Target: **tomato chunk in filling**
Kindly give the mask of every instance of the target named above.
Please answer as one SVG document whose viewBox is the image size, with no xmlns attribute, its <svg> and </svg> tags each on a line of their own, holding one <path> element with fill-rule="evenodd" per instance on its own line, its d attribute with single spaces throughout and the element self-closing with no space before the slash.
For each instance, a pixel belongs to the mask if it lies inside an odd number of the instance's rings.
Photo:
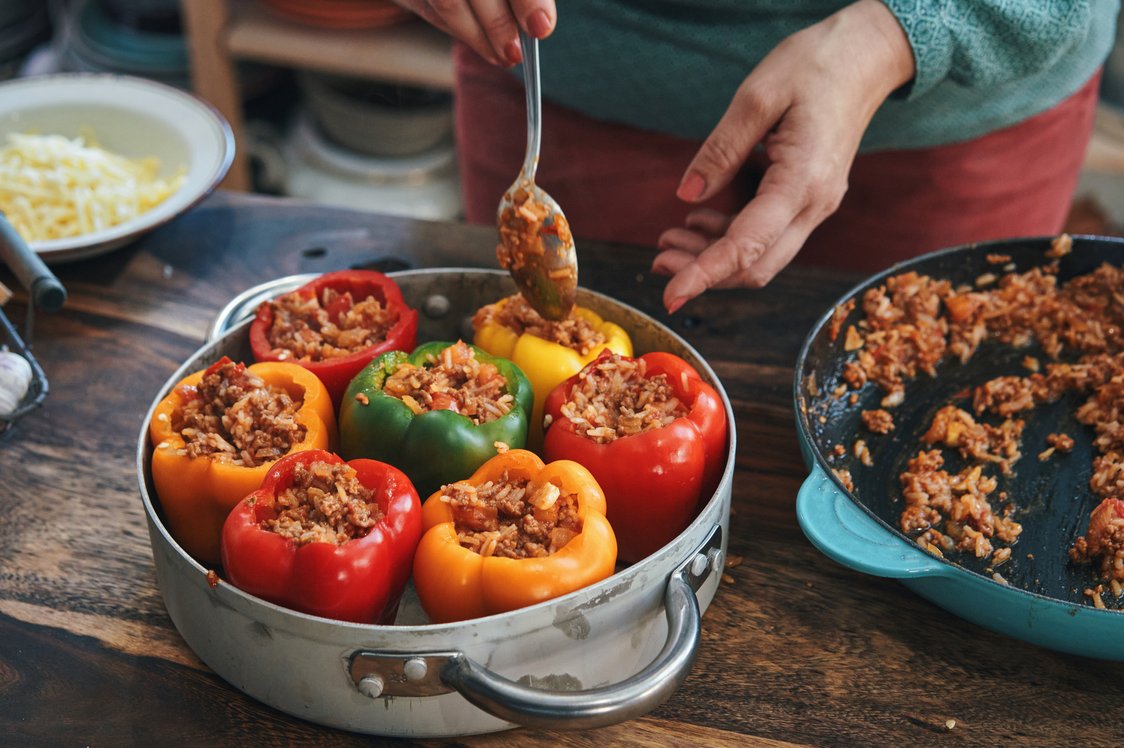
<svg viewBox="0 0 1124 748">
<path fill-rule="evenodd" d="M 291 292 L 269 302 L 272 309 L 272 324 L 267 334 L 272 353 L 283 360 L 317 361 L 346 356 L 382 342 L 398 321 L 398 314 L 384 305 L 380 299 L 370 296 L 355 300 L 350 291 L 341 293 L 333 288 L 324 288 L 319 295 Z"/>
<path fill-rule="evenodd" d="M 588 320 L 572 311 L 565 319 L 555 321 L 547 320 L 534 310 L 521 294 L 516 294 L 499 303 L 488 305 L 480 309 L 473 318 L 473 325 L 477 330 L 490 323 L 512 330 L 517 335 L 528 334 L 569 348 L 586 357 L 595 351 L 596 347 L 606 342 L 607 337 Z"/>
<path fill-rule="evenodd" d="M 689 413 L 688 407 L 676 397 L 666 375 L 662 373 L 647 377 L 647 368 L 643 359 L 630 360 L 614 354 L 583 370 L 576 385 L 572 389 L 567 400 L 560 407 L 560 413 L 574 424 L 576 432 L 598 443 L 607 443 L 616 439 L 664 427 Z"/>
<path fill-rule="evenodd" d="M 505 471 L 498 481 L 488 481 L 476 486 L 464 480 L 442 487 L 441 498 L 452 510 L 459 541 L 462 546 L 483 556 L 497 556 L 511 558 L 545 557 L 555 553 L 581 532 L 582 522 L 578 512 L 577 495 L 564 492 L 554 483 L 534 484 L 526 478 L 511 476 Z"/>
<path fill-rule="evenodd" d="M 462 341 L 458 341 L 418 366 L 404 361 L 383 383 L 383 393 L 400 399 L 416 414 L 438 410 L 450 410 L 467 417 L 477 425 L 499 419 L 514 408 L 514 398 L 507 390 L 507 380 L 495 365 L 477 359 L 473 348 Z"/>
<path fill-rule="evenodd" d="M 173 417 L 173 426 L 184 438 L 186 454 L 192 458 L 205 456 L 217 460 L 248 467 L 252 467 L 280 458 L 305 437 L 306 428 L 295 419 L 304 401 L 292 397 L 285 389 L 269 385 L 246 369 L 242 363 L 229 362 L 204 376 L 196 387 L 183 387 L 178 390 L 184 402 Z"/>
<path fill-rule="evenodd" d="M 383 513 L 373 497 L 372 491 L 361 484 L 356 471 L 345 463 L 329 463 L 322 460 L 296 466 L 291 485 L 276 496 L 274 517 L 263 522 L 263 528 L 295 541 L 299 546 L 318 541 L 340 546 L 350 540 L 366 536 L 370 529 L 382 519 Z"/>
</svg>

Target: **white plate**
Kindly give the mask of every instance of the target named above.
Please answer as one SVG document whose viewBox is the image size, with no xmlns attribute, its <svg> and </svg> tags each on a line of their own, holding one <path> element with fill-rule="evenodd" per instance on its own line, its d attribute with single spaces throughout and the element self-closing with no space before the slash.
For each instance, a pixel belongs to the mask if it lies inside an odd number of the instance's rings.
<svg viewBox="0 0 1124 748">
<path fill-rule="evenodd" d="M 23 78 L 0 83 L 0 143 L 12 132 L 64 135 L 71 138 L 92 130 L 102 148 L 130 158 L 156 157 L 160 163 L 160 177 L 172 177 L 181 167 L 186 169 L 186 180 L 179 190 L 148 212 L 115 227 L 70 238 L 31 242 L 31 246 L 46 262 L 55 263 L 84 259 L 116 249 L 187 210 L 212 191 L 228 170 L 234 157 L 235 142 L 230 126 L 214 108 L 191 94 L 151 80 L 121 75 L 76 73 Z"/>
</svg>

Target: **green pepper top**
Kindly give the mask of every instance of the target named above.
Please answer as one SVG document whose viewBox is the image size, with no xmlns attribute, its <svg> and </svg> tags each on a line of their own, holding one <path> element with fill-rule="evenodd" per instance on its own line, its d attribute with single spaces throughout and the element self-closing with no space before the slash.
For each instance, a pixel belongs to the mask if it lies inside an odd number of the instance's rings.
<svg viewBox="0 0 1124 748">
<path fill-rule="evenodd" d="M 363 457 L 379 460 L 396 466 L 408 475 L 421 497 L 426 497 L 443 485 L 469 477 L 478 467 L 497 453 L 496 442 L 503 442 L 511 448 L 525 447 L 534 393 L 525 374 L 509 360 L 492 356 L 475 346 L 461 343 L 465 350 L 471 350 L 477 361 L 495 366 L 504 380 L 504 392 L 512 396 L 512 406 L 508 412 L 497 418 L 479 423 L 453 409 L 429 409 L 418 413 L 402 398 L 384 391 L 388 380 L 405 364 L 428 369 L 439 363 L 444 352 L 456 344 L 436 340 L 419 346 L 411 353 L 392 351 L 377 357 L 353 378 L 341 402 L 339 416 L 340 450 L 347 460 Z"/>
</svg>

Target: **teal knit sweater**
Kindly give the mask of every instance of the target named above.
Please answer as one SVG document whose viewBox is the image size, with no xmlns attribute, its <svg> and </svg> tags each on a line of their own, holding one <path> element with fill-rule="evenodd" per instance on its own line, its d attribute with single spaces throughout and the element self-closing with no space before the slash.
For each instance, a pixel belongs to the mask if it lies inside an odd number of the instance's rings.
<svg viewBox="0 0 1124 748">
<path fill-rule="evenodd" d="M 784 37 L 821 19 L 848 3 L 844 0 L 560 0 L 556 33 L 540 44 L 544 96 L 597 118 L 695 139 L 703 139 L 716 124 L 745 75 Z M 1079 89 L 1102 64 L 1112 46 L 1119 0 L 883 0 L 903 26 L 915 55 L 917 73 L 909 87 L 882 105 L 861 143 L 863 151 L 930 146 L 969 139 L 1015 123 L 1047 109 Z"/>
</svg>

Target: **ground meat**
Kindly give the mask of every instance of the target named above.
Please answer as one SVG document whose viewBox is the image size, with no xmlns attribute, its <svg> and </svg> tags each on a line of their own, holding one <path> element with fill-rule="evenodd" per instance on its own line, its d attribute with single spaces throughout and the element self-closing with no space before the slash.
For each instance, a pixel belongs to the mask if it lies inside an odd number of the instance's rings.
<svg viewBox="0 0 1124 748">
<path fill-rule="evenodd" d="M 483 307 L 474 315 L 473 324 L 476 329 L 488 324 L 496 324 L 509 329 L 518 335 L 529 334 L 574 350 L 584 357 L 593 353 L 596 347 L 606 342 L 606 335 L 598 330 L 587 320 L 572 311 L 567 318 L 557 321 L 546 321 L 530 306 L 522 296 L 517 294 L 497 303 Z"/>
<path fill-rule="evenodd" d="M 319 297 L 312 293 L 291 292 L 269 302 L 273 318 L 267 337 L 272 353 L 283 360 L 317 361 L 346 356 L 384 341 L 389 332 L 398 321 L 398 315 L 372 295 L 355 301 L 350 292 L 341 293 L 331 288 L 324 288 Z"/>
<path fill-rule="evenodd" d="M 996 463 L 1004 474 L 1010 473 L 1012 464 L 1021 457 L 1020 440 L 1024 424 L 1022 420 L 1007 419 L 998 427 L 978 422 L 967 412 L 952 405 L 947 405 L 938 410 L 929 429 L 920 439 L 927 445 L 938 444 L 957 449 L 964 458 L 978 461 Z"/>
<path fill-rule="evenodd" d="M 983 474 L 981 465 L 971 465 L 955 475 L 943 470 L 944 458 L 938 450 L 921 451 L 909 461 L 908 468 L 899 477 L 906 506 L 899 519 L 902 532 L 914 537 L 920 545 L 944 552 L 955 550 L 969 552 L 980 559 L 993 553 L 992 537 L 1007 543 L 1014 542 L 1022 530 L 1021 525 L 1004 515 L 996 515 L 987 497 L 998 488 L 996 479 Z"/>
<path fill-rule="evenodd" d="M 1070 559 L 1077 563 L 1098 563 L 1101 577 L 1115 583 L 1114 588 L 1118 590 L 1120 583 L 1124 582 L 1124 502 L 1115 498 L 1105 498 L 1091 513 L 1087 533 L 1083 536 L 1078 538 L 1069 551 Z"/>
<path fill-rule="evenodd" d="M 537 486 L 522 477 L 511 476 L 505 471 L 498 481 L 488 481 L 478 486 L 463 480 L 441 488 L 441 500 L 448 503 L 452 510 L 460 544 L 481 555 L 514 558 L 544 557 L 555 553 L 582 530 L 576 494 L 562 492 L 558 486 L 550 482 Z"/>
<path fill-rule="evenodd" d="M 988 412 L 1005 417 L 1031 409 L 1035 406 L 1034 387 L 1032 379 L 1028 377 L 1010 376 L 1001 376 L 993 379 L 973 389 L 973 408 L 976 414 Z"/>
<path fill-rule="evenodd" d="M 876 409 L 874 410 L 865 410 L 861 412 L 861 418 L 866 428 L 873 433 L 882 434 L 886 434 L 894 430 L 893 415 L 884 409 Z"/>
<path fill-rule="evenodd" d="M 300 546 L 317 541 L 341 546 L 350 540 L 366 536 L 371 528 L 382 519 L 383 513 L 374 498 L 371 490 L 361 484 L 356 471 L 345 463 L 332 463 L 314 461 L 306 465 L 298 465 L 294 471 L 292 485 L 276 496 L 275 516 L 263 522 L 264 528 L 294 541 Z"/>
<path fill-rule="evenodd" d="M 494 364 L 478 360 L 472 347 L 462 341 L 458 341 L 419 366 L 404 362 L 384 381 L 383 393 L 400 399 L 416 414 L 434 410 L 450 410 L 470 418 L 477 425 L 499 419 L 510 412 L 515 403 L 513 395 L 507 392 L 507 380 Z"/>
<path fill-rule="evenodd" d="M 551 212 L 549 206 L 537 200 L 532 190 L 520 184 L 509 194 L 510 204 L 506 205 L 499 216 L 498 227 L 501 240 L 497 248 L 497 259 L 501 268 L 508 270 L 518 270 L 532 258 L 544 255 L 542 233 L 553 233 L 564 246 L 573 245 L 573 240 L 568 223 L 562 213 L 555 213 L 553 225 L 544 228 L 544 222 Z"/>
<path fill-rule="evenodd" d="M 205 456 L 211 459 L 248 467 L 252 467 L 275 460 L 288 453 L 292 445 L 303 440 L 307 430 L 295 418 L 304 401 L 293 399 L 287 391 L 279 387 L 268 386 L 264 381 L 247 370 L 243 364 L 228 361 L 203 377 L 195 388 L 180 388 L 183 406 L 173 415 L 173 427 L 184 438 L 186 454 L 193 458 Z"/>
<path fill-rule="evenodd" d="M 688 415 L 688 407 L 675 396 L 665 373 L 648 377 L 644 359 L 629 359 L 613 354 L 584 369 L 566 401 L 560 407 L 561 414 L 574 423 L 576 432 L 598 443 L 607 443 L 619 438 L 666 426 L 676 419 Z"/>
</svg>

